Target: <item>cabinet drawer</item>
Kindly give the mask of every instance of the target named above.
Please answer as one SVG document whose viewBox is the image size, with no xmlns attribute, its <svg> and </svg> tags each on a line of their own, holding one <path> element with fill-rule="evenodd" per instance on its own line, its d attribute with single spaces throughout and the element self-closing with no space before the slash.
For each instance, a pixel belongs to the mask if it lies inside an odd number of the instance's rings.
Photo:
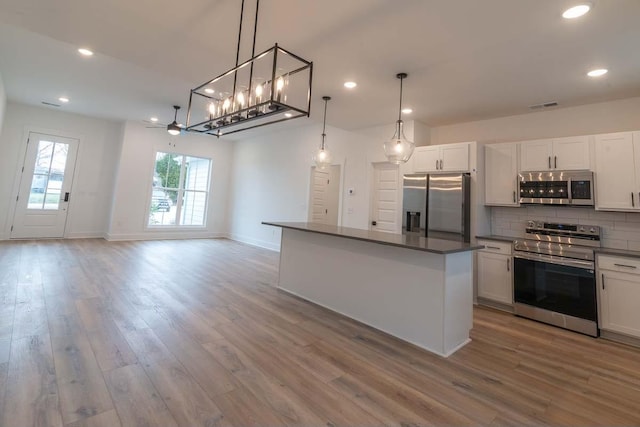
<svg viewBox="0 0 640 427">
<path fill-rule="evenodd" d="M 634 258 L 621 257 L 604 255 L 598 255 L 597 260 L 599 270 L 600 269 L 622 272 L 640 275 L 640 259 Z"/>
<path fill-rule="evenodd" d="M 512 255 L 512 250 L 513 242 L 506 242 L 490 240 L 486 240 L 478 239 L 477 241 L 478 245 L 483 245 L 486 247 L 480 251 L 502 254 L 507 255 Z"/>
</svg>

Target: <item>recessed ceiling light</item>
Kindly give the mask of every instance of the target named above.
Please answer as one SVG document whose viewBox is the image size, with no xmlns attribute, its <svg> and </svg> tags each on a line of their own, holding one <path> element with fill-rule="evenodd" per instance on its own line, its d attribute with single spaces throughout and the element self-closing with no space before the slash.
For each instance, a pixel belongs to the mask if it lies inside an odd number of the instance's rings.
<svg viewBox="0 0 640 427">
<path fill-rule="evenodd" d="M 344 87 L 350 89 L 352 89 L 356 87 L 357 85 L 357 83 L 352 81 L 348 81 L 344 83 Z"/>
<path fill-rule="evenodd" d="M 85 48 L 79 48 L 78 51 L 81 55 L 89 57 L 94 55 L 93 51 L 90 50 Z"/>
<path fill-rule="evenodd" d="M 608 72 L 608 70 L 606 69 L 595 69 L 590 71 L 586 74 L 590 77 L 598 77 L 602 76 Z"/>
<path fill-rule="evenodd" d="M 152 122 L 158 122 L 158 118 L 156 117 L 151 117 L 150 120 Z"/>
<path fill-rule="evenodd" d="M 564 19 L 572 19 L 577 18 L 584 15 L 589 12 L 591 8 L 591 4 L 587 3 L 583 3 L 572 7 L 564 11 L 562 15 Z"/>
<path fill-rule="evenodd" d="M 63 103 L 67 103 L 69 102 L 69 98 L 65 97 L 59 97 L 58 100 Z"/>
<path fill-rule="evenodd" d="M 411 114 L 413 112 L 412 108 L 404 108 L 403 110 L 402 108 L 402 113 L 405 114 Z"/>
<path fill-rule="evenodd" d="M 283 115 L 287 118 L 289 118 L 293 116 L 292 113 L 286 113 Z"/>
<path fill-rule="evenodd" d="M 206 88 L 204 91 L 209 94 L 213 94 L 214 92 L 214 90 L 210 88 Z"/>
</svg>

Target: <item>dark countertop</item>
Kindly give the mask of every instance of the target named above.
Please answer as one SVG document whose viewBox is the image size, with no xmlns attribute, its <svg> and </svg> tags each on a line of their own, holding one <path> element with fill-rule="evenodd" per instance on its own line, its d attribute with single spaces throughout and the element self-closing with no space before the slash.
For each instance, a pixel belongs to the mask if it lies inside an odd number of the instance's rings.
<svg viewBox="0 0 640 427">
<path fill-rule="evenodd" d="M 603 248 L 596 248 L 595 251 L 596 254 L 622 256 L 634 258 L 640 258 L 640 251 L 635 251 L 631 250 L 621 249 L 606 248 L 602 247 Z"/>
<path fill-rule="evenodd" d="M 513 237 L 504 236 L 496 235 L 485 235 L 481 236 L 476 236 L 477 239 L 489 240 L 507 242 L 511 243 L 517 238 Z"/>
<path fill-rule="evenodd" d="M 427 252 L 445 255 L 453 253 L 470 251 L 484 248 L 483 246 L 473 245 L 461 242 L 416 236 L 411 236 L 351 228 L 312 223 L 300 222 L 265 222 L 261 224 L 309 232 L 330 235 L 357 240 Z"/>
</svg>

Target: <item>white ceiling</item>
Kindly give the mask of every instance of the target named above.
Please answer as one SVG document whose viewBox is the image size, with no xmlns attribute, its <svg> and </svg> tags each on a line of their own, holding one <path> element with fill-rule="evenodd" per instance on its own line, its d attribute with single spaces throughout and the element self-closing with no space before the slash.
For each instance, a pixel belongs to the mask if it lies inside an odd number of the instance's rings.
<svg viewBox="0 0 640 427">
<path fill-rule="evenodd" d="M 569 0 L 261 0 L 256 49 L 260 51 L 276 43 L 314 63 L 312 119 L 322 121 L 322 95 L 332 95 L 327 123 L 346 129 L 355 129 L 393 122 L 397 114 L 398 88 L 397 72 L 407 72 L 405 104 L 414 108 L 412 117 L 430 126 L 524 113 L 531 104 L 557 100 L 561 107 L 640 95 L 640 56 L 637 45 L 640 38 L 640 0 L 595 0 L 592 12 L 571 22 L 560 17 L 563 10 L 578 1 Z M 72 101 L 60 108 L 68 111 L 113 119 L 144 120 L 155 114 L 165 122 L 172 121 L 172 104 L 186 105 L 189 89 L 234 66 L 240 0 L 107 0 L 0 0 L 0 70 L 10 99 L 36 105 L 67 95 Z M 248 0 L 241 60 L 249 58 L 254 0 Z M 586 77 L 588 69 L 606 67 L 611 72 L 599 80 Z M 93 58 L 80 58 L 75 49 L 85 45 L 97 52 Z M 353 92 L 343 88 L 341 83 L 352 78 L 360 84 Z"/>
</svg>

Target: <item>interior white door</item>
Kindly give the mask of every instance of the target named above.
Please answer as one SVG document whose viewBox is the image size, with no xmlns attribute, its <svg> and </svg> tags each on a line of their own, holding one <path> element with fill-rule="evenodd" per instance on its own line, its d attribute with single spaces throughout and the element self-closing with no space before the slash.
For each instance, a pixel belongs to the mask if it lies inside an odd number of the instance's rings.
<svg viewBox="0 0 640 427">
<path fill-rule="evenodd" d="M 328 215 L 327 199 L 328 197 L 328 189 L 330 181 L 330 172 L 327 170 L 321 170 L 314 168 L 312 172 L 312 178 L 313 182 L 312 186 L 311 207 L 311 222 L 326 224 Z"/>
<path fill-rule="evenodd" d="M 28 140 L 26 154 L 22 172 L 11 233 L 11 238 L 58 238 L 63 237 L 65 228 L 78 146 L 78 140 L 74 139 L 31 132 Z"/>
<path fill-rule="evenodd" d="M 394 233 L 400 233 L 400 228 L 398 219 L 399 185 L 399 169 L 397 165 L 386 163 L 376 163 L 374 167 L 372 207 L 371 221 L 370 226 L 372 230 Z"/>
</svg>

